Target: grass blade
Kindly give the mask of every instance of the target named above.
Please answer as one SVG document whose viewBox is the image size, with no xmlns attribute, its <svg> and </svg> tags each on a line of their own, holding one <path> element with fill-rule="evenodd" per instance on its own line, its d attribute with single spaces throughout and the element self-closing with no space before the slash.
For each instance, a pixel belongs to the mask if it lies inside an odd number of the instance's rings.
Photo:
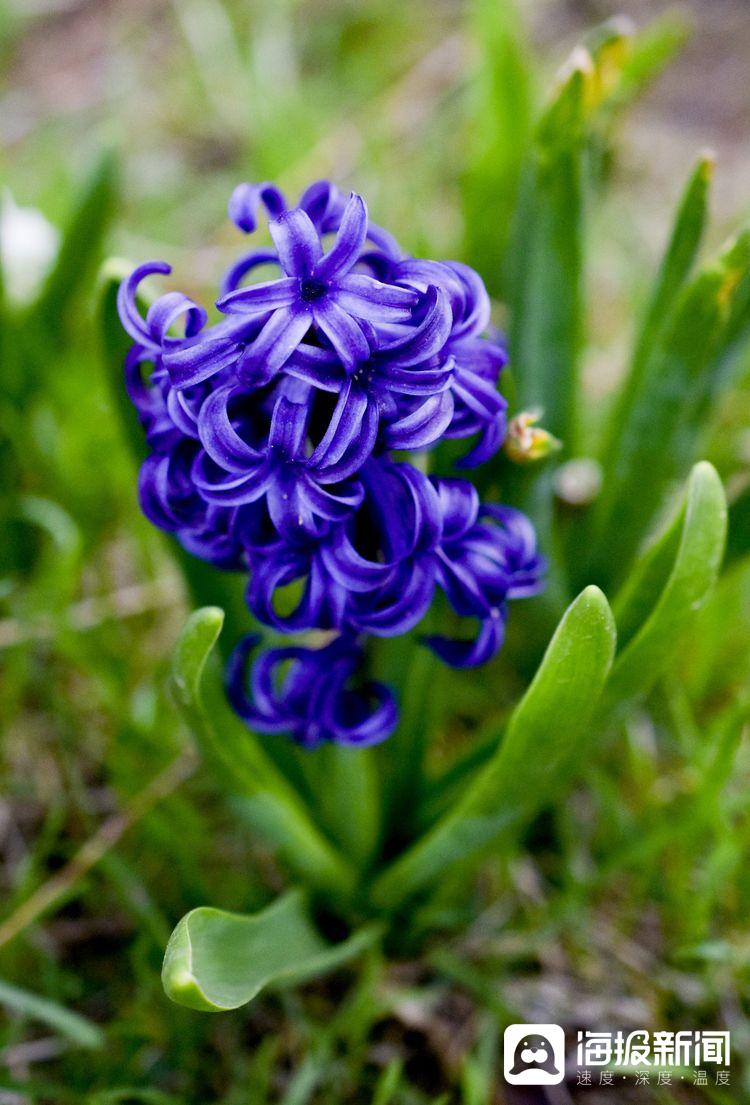
<svg viewBox="0 0 750 1105">
<path fill-rule="evenodd" d="M 105 1039 L 103 1031 L 91 1021 L 57 1003 L 12 985 L 4 981 L 0 981 L 0 1005 L 21 1016 L 30 1018 L 43 1023 L 78 1046 L 91 1049 L 104 1047 Z"/>
</svg>

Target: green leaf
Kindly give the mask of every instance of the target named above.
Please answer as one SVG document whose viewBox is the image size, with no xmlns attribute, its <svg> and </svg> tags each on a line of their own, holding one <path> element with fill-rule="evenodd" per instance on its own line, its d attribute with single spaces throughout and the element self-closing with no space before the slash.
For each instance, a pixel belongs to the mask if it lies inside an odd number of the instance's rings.
<svg viewBox="0 0 750 1105">
<path fill-rule="evenodd" d="M 231 792 L 245 798 L 244 810 L 258 830 L 278 848 L 288 867 L 315 888 L 338 894 L 342 902 L 351 893 L 355 880 L 354 871 L 314 823 L 302 799 L 267 755 L 255 736 L 238 719 L 229 708 L 216 665 L 208 662 L 221 631 L 224 613 L 218 608 L 209 607 L 194 612 L 189 618 L 177 644 L 173 660 L 173 683 L 178 704 L 202 751 Z"/>
<path fill-rule="evenodd" d="M 593 562 L 589 574 L 599 581 L 624 579 L 634 554 L 671 486 L 695 458 L 714 398 L 726 381 L 733 364 L 732 353 L 741 337 L 741 318 L 747 326 L 747 299 L 750 282 L 750 232 L 746 232 L 734 241 L 717 260 L 706 267 L 679 293 L 666 321 L 651 342 L 637 380 L 633 383 L 627 411 L 611 441 L 602 492 L 593 521 Z"/>
<path fill-rule="evenodd" d="M 0 1005 L 19 1015 L 39 1021 L 77 1045 L 86 1048 L 94 1049 L 104 1047 L 105 1037 L 101 1029 L 91 1021 L 57 1003 L 12 985 L 4 981 L 0 981 Z"/>
<path fill-rule="evenodd" d="M 298 984 L 333 970 L 348 962 L 374 943 L 381 934 L 376 925 L 361 930 L 342 943 L 331 946 L 322 939 L 310 919 L 303 894 L 293 890 L 261 912 L 253 915 L 244 915 L 207 907 L 192 910 L 177 925 L 166 948 L 162 973 L 165 992 L 174 1003 L 202 1011 L 221 1012 L 237 1008 L 249 1002 L 262 990 L 271 986 Z"/>
<path fill-rule="evenodd" d="M 100 159 L 84 188 L 66 231 L 55 265 L 46 281 L 38 301 L 33 310 L 42 323 L 46 334 L 56 340 L 61 337 L 70 304 L 85 286 L 99 261 L 103 244 L 115 207 L 118 178 L 117 163 L 113 154 L 108 151 Z"/>
<path fill-rule="evenodd" d="M 511 316 L 509 341 L 521 408 L 543 408 L 545 428 L 570 448 L 575 415 L 582 312 L 583 220 L 583 124 L 586 77 L 581 66 L 575 67 L 542 120 L 522 178 L 510 256 L 508 297 Z"/>
<path fill-rule="evenodd" d="M 724 491 L 715 469 L 705 461 L 694 466 L 688 483 L 685 499 L 675 519 L 656 543 L 645 553 L 634 574 L 614 605 L 618 627 L 622 624 L 625 643 L 615 662 L 602 701 L 602 716 L 648 690 L 673 657 L 676 645 L 709 595 L 716 581 L 721 564 L 726 536 L 727 512 Z"/>
<path fill-rule="evenodd" d="M 465 229 L 467 258 L 484 276 L 491 294 L 502 291 L 502 264 L 511 217 L 517 194 L 520 172 L 532 130 L 532 72 L 516 6 L 511 0 L 474 0 L 470 9 L 470 26 L 479 56 L 469 94 L 469 109 L 466 130 L 468 148 L 466 166 L 461 182 Z M 492 234 L 487 233 L 488 222 L 493 228 Z"/>
<path fill-rule="evenodd" d="M 615 626 L 606 598 L 596 587 L 585 589 L 565 613 L 551 641 L 536 676 L 512 716 L 498 750 L 447 816 L 383 873 L 373 886 L 373 901 L 381 908 L 392 909 L 431 883 L 446 877 L 454 866 L 469 859 L 491 842 L 500 846 L 547 801 L 558 795 L 573 770 L 582 765 L 592 734 L 589 721 L 606 678 L 615 650 Z"/>
<path fill-rule="evenodd" d="M 730 504 L 729 509 L 728 541 L 726 555 L 727 566 L 750 554 L 750 484 L 740 492 Z"/>
</svg>

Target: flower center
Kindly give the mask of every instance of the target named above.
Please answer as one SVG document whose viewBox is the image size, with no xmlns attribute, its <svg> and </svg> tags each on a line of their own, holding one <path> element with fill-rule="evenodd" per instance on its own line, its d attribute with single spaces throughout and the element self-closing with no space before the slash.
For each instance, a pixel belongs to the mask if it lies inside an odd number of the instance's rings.
<svg viewBox="0 0 750 1105">
<path fill-rule="evenodd" d="M 306 302 L 313 302 L 323 297 L 327 290 L 327 285 L 322 281 L 312 278 L 306 278 L 301 281 L 300 286 L 300 290 L 301 298 Z"/>
</svg>

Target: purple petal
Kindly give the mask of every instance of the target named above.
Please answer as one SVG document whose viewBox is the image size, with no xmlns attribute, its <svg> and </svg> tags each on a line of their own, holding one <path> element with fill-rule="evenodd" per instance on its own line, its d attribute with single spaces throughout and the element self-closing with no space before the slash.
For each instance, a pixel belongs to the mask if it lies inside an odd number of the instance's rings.
<svg viewBox="0 0 750 1105">
<path fill-rule="evenodd" d="M 205 453 L 199 453 L 192 468 L 192 480 L 204 499 L 209 502 L 226 506 L 235 506 L 256 501 L 266 492 L 270 478 L 267 465 L 261 464 L 254 470 L 228 475 L 219 470 L 213 473 L 214 463 Z"/>
<path fill-rule="evenodd" d="M 309 415 L 309 407 L 305 404 L 291 402 L 282 395 L 276 402 L 273 413 L 269 436 L 269 447 L 275 454 L 291 460 L 300 456 L 303 450 Z"/>
<path fill-rule="evenodd" d="M 341 458 L 362 426 L 362 420 L 368 404 L 367 396 L 358 388 L 352 388 L 351 380 L 347 380 L 340 393 L 326 432 L 308 460 L 311 469 L 319 468 L 337 463 Z"/>
<path fill-rule="evenodd" d="M 331 294 L 337 303 L 345 310 L 357 317 L 377 323 L 392 323 L 410 320 L 413 308 L 418 304 L 419 296 L 415 291 L 381 282 L 361 273 L 351 273 L 337 280 Z"/>
<path fill-rule="evenodd" d="M 298 281 L 290 276 L 241 288 L 221 297 L 217 302 L 218 309 L 227 314 L 241 313 L 246 314 L 261 314 L 293 303 L 298 294 Z"/>
<path fill-rule="evenodd" d="M 364 200 L 357 193 L 352 193 L 342 216 L 340 227 L 333 247 L 315 266 L 315 278 L 325 281 L 333 280 L 347 272 L 356 262 L 367 237 L 367 209 Z"/>
<path fill-rule="evenodd" d="M 328 222 L 332 219 L 340 219 L 346 204 L 337 187 L 328 181 L 320 180 L 310 185 L 301 195 L 298 206 L 306 212 L 316 227 L 323 233 L 328 229 Z"/>
<path fill-rule="evenodd" d="M 243 380 L 256 383 L 267 382 L 285 364 L 309 329 L 311 320 L 308 312 L 295 306 L 278 309 L 266 323 L 260 333 L 242 355 L 238 368 L 238 373 Z"/>
<path fill-rule="evenodd" d="M 267 264 L 279 264 L 278 256 L 275 252 L 268 250 L 254 250 L 239 258 L 225 273 L 222 279 L 220 288 L 222 297 L 236 290 L 244 277 L 255 268 Z"/>
<path fill-rule="evenodd" d="M 198 433 L 205 450 L 216 463 L 230 472 L 242 473 L 247 471 L 247 467 L 257 467 L 263 459 L 262 454 L 249 446 L 232 427 L 228 412 L 228 403 L 238 390 L 235 386 L 229 385 L 219 389 L 208 396 L 201 407 L 198 419 Z"/>
<path fill-rule="evenodd" d="M 287 208 L 284 196 L 275 185 L 267 182 L 259 184 L 242 183 L 235 188 L 230 198 L 228 208 L 229 217 L 239 229 L 246 233 L 251 233 L 256 229 L 258 212 L 262 204 L 271 218 L 277 217 Z"/>
<path fill-rule="evenodd" d="M 168 274 L 172 271 L 171 266 L 164 262 L 158 261 L 151 261 L 136 267 L 130 275 L 120 284 L 117 297 L 117 306 L 120 320 L 125 330 L 136 342 L 154 348 L 155 344 L 145 321 L 138 310 L 137 301 L 137 292 L 139 284 L 150 275 L 157 274 Z"/>
<path fill-rule="evenodd" d="M 315 323 L 329 340 L 346 367 L 351 369 L 369 357 L 370 349 L 366 337 L 357 322 L 340 307 L 327 298 L 312 304 L 312 312 Z"/>
<path fill-rule="evenodd" d="M 444 391 L 438 394 L 430 396 L 413 412 L 388 426 L 384 434 L 384 439 L 389 448 L 410 450 L 424 448 L 435 443 L 443 434 L 453 418 L 453 399 L 450 391 Z"/>
<path fill-rule="evenodd" d="M 408 330 L 405 336 L 381 348 L 380 352 L 396 365 L 408 367 L 426 360 L 440 352 L 447 342 L 451 330 L 452 318 L 449 299 L 443 290 L 431 285 L 425 294 L 425 312 L 423 320 L 416 328 Z"/>
<path fill-rule="evenodd" d="M 338 393 L 345 384 L 347 377 L 339 359 L 333 351 L 300 343 L 285 365 L 286 373 L 321 390 Z"/>
<path fill-rule="evenodd" d="M 309 277 L 322 255 L 322 249 L 318 232 L 307 214 L 298 208 L 284 213 L 270 223 L 270 230 L 282 268 L 288 276 Z"/>
<path fill-rule="evenodd" d="M 429 636 L 424 641 L 442 661 L 455 668 L 465 668 L 478 666 L 485 663 L 497 653 L 503 643 L 505 631 L 505 620 L 503 614 L 499 613 L 494 617 L 482 620 L 478 635 L 474 641 L 454 640 L 440 636 Z"/>
<path fill-rule="evenodd" d="M 179 292 L 169 292 L 155 301 L 147 312 L 146 323 L 148 331 L 159 346 L 179 342 L 183 338 L 169 338 L 169 331 L 180 316 L 185 315 L 185 337 L 189 338 L 195 336 L 205 325 L 207 318 L 206 311 L 192 300 Z"/>
</svg>

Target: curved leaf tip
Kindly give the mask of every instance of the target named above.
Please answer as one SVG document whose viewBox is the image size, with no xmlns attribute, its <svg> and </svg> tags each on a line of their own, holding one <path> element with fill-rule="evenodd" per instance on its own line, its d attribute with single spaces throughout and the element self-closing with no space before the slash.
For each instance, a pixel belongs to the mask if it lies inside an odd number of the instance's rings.
<svg viewBox="0 0 750 1105">
<path fill-rule="evenodd" d="M 220 635 L 224 622 L 224 612 L 220 607 L 211 606 L 198 609 L 190 615 L 177 642 L 173 657 L 172 674 L 177 691 L 183 700 L 191 700 L 196 696 L 206 662 Z"/>
<path fill-rule="evenodd" d="M 338 945 L 329 945 L 318 933 L 309 915 L 304 895 L 293 890 L 259 913 L 251 915 L 232 913 L 209 907 L 195 908 L 178 923 L 167 945 L 162 971 L 162 982 L 167 996 L 177 1004 L 200 1011 L 223 1012 L 238 1008 L 250 1001 L 263 989 L 269 986 L 301 982 L 334 969 L 356 956 L 378 938 L 380 931 L 376 926 L 363 929 Z"/>
</svg>

